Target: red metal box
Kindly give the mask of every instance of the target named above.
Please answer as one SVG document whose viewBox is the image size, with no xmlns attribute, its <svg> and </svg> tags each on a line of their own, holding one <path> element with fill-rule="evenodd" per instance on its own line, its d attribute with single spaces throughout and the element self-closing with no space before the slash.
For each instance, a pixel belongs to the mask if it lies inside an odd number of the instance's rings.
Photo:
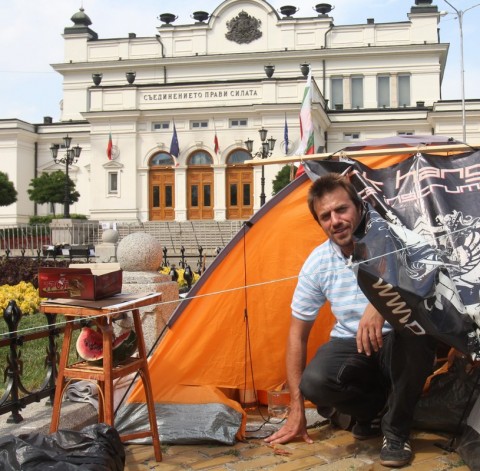
<svg viewBox="0 0 480 471">
<path fill-rule="evenodd" d="M 103 268 L 105 269 L 85 267 L 86 263 L 74 269 L 72 265 L 68 268 L 59 268 L 45 267 L 39 269 L 38 279 L 39 293 L 41 297 L 54 298 L 73 298 L 85 300 L 96 300 L 112 296 L 121 292 L 122 286 L 122 270 L 107 268 Z M 101 264 L 96 264 L 97 267 Z"/>
</svg>

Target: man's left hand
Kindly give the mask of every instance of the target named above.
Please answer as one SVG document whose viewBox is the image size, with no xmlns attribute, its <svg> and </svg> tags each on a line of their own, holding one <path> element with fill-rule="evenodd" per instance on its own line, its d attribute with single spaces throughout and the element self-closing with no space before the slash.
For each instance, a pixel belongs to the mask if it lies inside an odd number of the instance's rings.
<svg viewBox="0 0 480 471">
<path fill-rule="evenodd" d="M 382 330 L 385 320 L 377 310 L 369 302 L 360 321 L 356 339 L 358 351 L 360 353 L 364 353 L 369 357 L 373 352 L 377 352 L 383 345 L 383 341 Z"/>
</svg>

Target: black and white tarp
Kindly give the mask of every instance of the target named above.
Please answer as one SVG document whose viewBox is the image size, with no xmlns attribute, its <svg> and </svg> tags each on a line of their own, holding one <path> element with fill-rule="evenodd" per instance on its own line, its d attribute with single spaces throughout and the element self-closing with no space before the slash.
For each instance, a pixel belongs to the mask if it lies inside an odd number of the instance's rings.
<svg viewBox="0 0 480 471">
<path fill-rule="evenodd" d="M 312 161 L 304 164 L 311 179 L 328 172 L 335 172 L 347 174 L 366 204 L 363 220 L 356 232 L 356 244 L 352 259 L 360 286 L 370 301 L 392 326 L 398 329 L 408 329 L 415 335 L 429 334 L 466 354 L 479 355 L 480 297 L 480 151 L 453 156 L 418 154 L 389 168 L 373 169 L 357 161 Z"/>
</svg>

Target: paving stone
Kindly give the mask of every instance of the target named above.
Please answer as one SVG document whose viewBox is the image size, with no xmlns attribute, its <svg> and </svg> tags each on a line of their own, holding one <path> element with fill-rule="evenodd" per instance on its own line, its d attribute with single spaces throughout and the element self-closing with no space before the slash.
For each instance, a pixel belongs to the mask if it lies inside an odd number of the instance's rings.
<svg viewBox="0 0 480 471">
<path fill-rule="evenodd" d="M 195 450 L 192 449 L 190 452 L 186 452 L 177 455 L 173 454 L 165 454 L 164 452 L 163 458 L 163 462 L 180 465 L 192 465 L 198 462 L 206 461 L 207 459 L 201 449 Z M 152 457 L 153 460 L 153 454 Z"/>
<path fill-rule="evenodd" d="M 240 451 L 240 456 L 243 458 L 248 459 L 259 456 L 264 455 L 271 455 L 274 451 L 274 449 L 270 447 L 266 444 L 257 444 L 257 446 L 251 447 L 247 449 L 244 449 Z M 283 446 L 279 446 L 280 449 Z M 283 448 L 285 448 L 284 445 Z"/>
<path fill-rule="evenodd" d="M 281 464 L 275 465 L 275 471 L 291 471 L 311 469 L 316 469 L 326 464 L 326 461 L 321 458 L 314 456 L 306 456 L 299 459 L 295 459 L 289 460 Z"/>
<path fill-rule="evenodd" d="M 209 469 L 214 467 L 224 465 L 233 462 L 238 461 L 237 457 L 233 455 L 221 455 L 223 456 L 218 456 L 211 459 L 203 460 L 199 462 L 191 464 L 190 469 L 195 470 Z"/>
<path fill-rule="evenodd" d="M 451 452 L 452 453 L 444 454 L 438 458 L 439 460 L 448 464 L 457 471 L 459 469 L 466 464 L 464 462 L 463 460 L 457 453 Z"/>
<path fill-rule="evenodd" d="M 134 445 L 125 447 L 126 460 L 126 464 L 129 463 L 141 463 L 147 460 L 151 460 L 154 455 L 154 451 L 152 445 Z"/>
<path fill-rule="evenodd" d="M 239 461 L 235 463 L 228 466 L 228 469 L 239 471 L 244 471 L 257 470 L 262 468 L 275 467 L 282 463 L 284 461 L 279 457 L 277 456 L 273 454 L 268 455 L 260 456 L 251 460 Z"/>
<path fill-rule="evenodd" d="M 358 470 L 366 471 L 372 469 L 372 464 L 366 463 L 360 459 L 354 458 L 348 458 L 340 460 L 328 464 L 322 465 L 320 469 L 323 471 L 346 471 L 353 470 L 357 471 Z"/>
<path fill-rule="evenodd" d="M 233 454 L 240 453 L 240 450 L 252 448 L 252 445 L 244 442 L 239 442 L 233 446 L 229 445 L 204 445 L 202 448 L 202 453 L 207 456 L 212 457 L 224 454 Z"/>
</svg>

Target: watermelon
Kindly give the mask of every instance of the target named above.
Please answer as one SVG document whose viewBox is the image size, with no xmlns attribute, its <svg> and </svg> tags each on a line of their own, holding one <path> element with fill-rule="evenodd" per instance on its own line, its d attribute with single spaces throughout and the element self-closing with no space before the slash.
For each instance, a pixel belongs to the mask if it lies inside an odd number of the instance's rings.
<svg viewBox="0 0 480 471">
<path fill-rule="evenodd" d="M 76 347 L 78 355 L 84 360 L 95 365 L 101 365 L 103 362 L 103 337 L 102 333 L 89 327 L 83 327 L 76 342 Z M 112 346 L 113 364 L 116 364 L 130 357 L 135 351 L 137 347 L 137 340 L 135 331 L 132 329 L 124 332 L 113 339 Z"/>
</svg>

